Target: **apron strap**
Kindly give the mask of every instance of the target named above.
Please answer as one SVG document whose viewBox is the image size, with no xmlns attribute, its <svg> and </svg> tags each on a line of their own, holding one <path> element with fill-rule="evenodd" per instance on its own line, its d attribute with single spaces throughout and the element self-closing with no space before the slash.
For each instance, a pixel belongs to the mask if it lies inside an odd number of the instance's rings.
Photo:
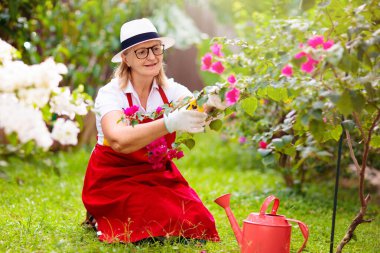
<svg viewBox="0 0 380 253">
<path fill-rule="evenodd" d="M 164 103 L 164 104 L 168 104 L 169 106 L 169 102 L 164 91 L 160 85 L 158 89 L 158 90 Z"/>
<path fill-rule="evenodd" d="M 131 93 L 125 93 L 125 94 L 127 97 L 129 105 L 130 108 L 131 106 L 132 108 L 133 104 Z"/>
<path fill-rule="evenodd" d="M 159 86 L 158 90 L 162 99 L 164 103 L 165 104 L 169 104 L 169 102 L 165 93 L 161 86 Z M 129 106 L 130 107 L 134 106 L 133 105 L 132 97 L 131 93 L 125 93 L 126 96 L 128 100 Z"/>
</svg>

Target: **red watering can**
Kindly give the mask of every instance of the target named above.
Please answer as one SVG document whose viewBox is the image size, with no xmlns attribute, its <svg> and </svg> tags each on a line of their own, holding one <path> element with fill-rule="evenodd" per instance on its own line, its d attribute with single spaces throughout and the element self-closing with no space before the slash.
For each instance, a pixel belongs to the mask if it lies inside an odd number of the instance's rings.
<svg viewBox="0 0 380 253">
<path fill-rule="evenodd" d="M 308 227 L 303 222 L 296 220 L 287 218 L 281 215 L 276 215 L 279 204 L 279 199 L 272 195 L 266 198 L 260 209 L 260 213 L 251 213 L 243 222 L 243 230 L 240 229 L 236 219 L 232 213 L 230 206 L 230 194 L 225 194 L 216 199 L 215 202 L 219 205 L 224 208 L 240 247 L 242 253 L 290 253 L 291 226 L 288 221 L 298 223 L 300 229 L 304 238 L 303 244 L 299 250 L 298 253 L 302 251 L 306 245 L 309 236 Z M 273 203 L 272 209 L 270 214 L 265 213 L 272 201 Z"/>
</svg>

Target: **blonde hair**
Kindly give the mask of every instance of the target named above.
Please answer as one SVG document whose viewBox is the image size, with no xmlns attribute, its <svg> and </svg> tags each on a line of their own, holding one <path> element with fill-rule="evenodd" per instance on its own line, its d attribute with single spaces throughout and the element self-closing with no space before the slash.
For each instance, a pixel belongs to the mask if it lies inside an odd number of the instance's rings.
<svg viewBox="0 0 380 253">
<path fill-rule="evenodd" d="M 119 86 L 122 90 L 123 89 L 127 86 L 132 77 L 132 71 L 130 67 L 122 60 L 122 61 L 119 66 L 115 69 L 114 73 L 114 77 L 119 79 Z M 167 77 L 164 70 L 164 63 L 162 63 L 162 66 L 157 76 L 155 76 L 156 81 L 159 86 L 164 87 L 167 85 Z"/>
</svg>

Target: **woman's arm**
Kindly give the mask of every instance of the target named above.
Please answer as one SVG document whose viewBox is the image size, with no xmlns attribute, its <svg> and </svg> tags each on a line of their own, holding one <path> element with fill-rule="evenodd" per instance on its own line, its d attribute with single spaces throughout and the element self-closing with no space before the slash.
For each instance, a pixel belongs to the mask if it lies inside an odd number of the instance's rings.
<svg viewBox="0 0 380 253">
<path fill-rule="evenodd" d="M 134 126 L 129 126 L 125 123 L 119 121 L 123 114 L 123 112 L 119 111 L 112 111 L 103 116 L 101 122 L 102 128 L 105 139 L 108 141 L 112 149 L 118 152 L 125 153 L 127 154 L 138 150 L 144 147 L 150 143 L 158 138 L 163 136 L 168 133 L 168 131 L 165 126 L 164 119 L 159 119 L 148 123 L 138 124 Z"/>
<path fill-rule="evenodd" d="M 184 131 L 194 133 L 204 131 L 205 122 L 207 115 L 206 113 L 190 110 L 175 110 L 162 118 L 148 123 L 139 124 L 134 126 L 129 126 L 125 123 L 117 123 L 122 115 L 122 111 L 111 111 L 104 115 L 101 121 L 102 128 L 104 136 L 110 144 L 111 148 L 118 152 L 125 153 L 130 153 L 138 150 L 160 137 L 170 132 L 171 133 L 175 131 Z"/>
</svg>

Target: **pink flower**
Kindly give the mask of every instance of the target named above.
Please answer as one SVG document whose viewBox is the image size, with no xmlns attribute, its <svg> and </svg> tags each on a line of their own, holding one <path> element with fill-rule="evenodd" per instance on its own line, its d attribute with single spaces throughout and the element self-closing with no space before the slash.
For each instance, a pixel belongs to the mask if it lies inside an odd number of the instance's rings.
<svg viewBox="0 0 380 253">
<path fill-rule="evenodd" d="M 163 109 L 163 108 L 159 106 L 157 107 L 155 112 L 158 114 L 160 114 L 160 113 Z"/>
<path fill-rule="evenodd" d="M 293 70 L 291 66 L 289 65 L 285 65 L 283 69 L 281 70 L 281 74 L 287 77 L 291 77 L 293 74 Z"/>
<path fill-rule="evenodd" d="M 329 40 L 323 43 L 323 47 L 326 51 L 328 49 L 334 45 L 334 41 L 333 40 Z"/>
<path fill-rule="evenodd" d="M 315 60 L 310 56 L 308 56 L 308 61 L 302 64 L 301 67 L 301 71 L 308 73 L 311 73 L 314 69 L 315 67 L 318 63 L 319 62 Z"/>
<path fill-rule="evenodd" d="M 169 160 L 171 160 L 175 158 L 178 159 L 182 158 L 184 155 L 183 151 L 179 151 L 175 149 L 170 149 L 169 151 L 168 149 L 168 153 L 167 156 Z"/>
<path fill-rule="evenodd" d="M 322 36 L 315 36 L 311 38 L 308 41 L 308 45 L 315 49 L 316 48 L 321 45 L 323 45 L 324 41 L 324 37 Z"/>
<path fill-rule="evenodd" d="M 215 43 L 215 44 L 210 47 L 210 48 L 213 53 L 214 54 L 219 57 L 222 57 L 223 55 L 223 53 L 221 51 L 222 45 Z"/>
<path fill-rule="evenodd" d="M 294 59 L 299 59 L 303 57 L 308 55 L 308 54 L 302 51 L 298 53 L 294 56 L 296 58 Z"/>
<path fill-rule="evenodd" d="M 225 96 L 226 98 L 227 105 L 231 105 L 235 104 L 238 100 L 240 95 L 240 91 L 236 88 L 233 88 L 227 92 Z"/>
<path fill-rule="evenodd" d="M 246 143 L 247 140 L 246 137 L 242 136 L 240 136 L 238 140 L 240 144 L 242 144 Z"/>
<path fill-rule="evenodd" d="M 176 158 L 179 159 L 183 157 L 184 155 L 183 151 L 178 151 L 176 154 Z"/>
<path fill-rule="evenodd" d="M 260 141 L 259 143 L 259 147 L 262 149 L 266 149 L 268 144 L 264 141 Z"/>
<path fill-rule="evenodd" d="M 236 83 L 236 79 L 234 75 L 232 73 L 227 79 L 228 82 L 232 85 L 234 85 Z"/>
<path fill-rule="evenodd" d="M 211 72 L 219 74 L 222 74 L 223 73 L 225 69 L 221 62 L 219 61 L 216 62 L 211 65 Z"/>
<path fill-rule="evenodd" d="M 204 55 L 202 59 L 202 63 L 201 70 L 206 71 L 204 70 L 209 70 L 212 64 L 212 54 L 210 53 L 208 53 Z"/>
<path fill-rule="evenodd" d="M 139 106 L 135 105 L 132 106 L 125 109 L 123 109 L 125 115 L 128 116 L 132 116 L 139 110 Z"/>
<path fill-rule="evenodd" d="M 160 170 L 165 168 L 166 163 L 170 160 L 175 159 L 173 158 L 179 159 L 184 156 L 183 152 L 176 149 L 168 149 L 166 140 L 164 137 L 160 137 L 152 142 L 146 146 L 146 148 L 148 152 L 148 161 L 152 164 L 152 168 L 156 170 L 156 169 Z"/>
<path fill-rule="evenodd" d="M 323 36 L 316 36 L 308 40 L 308 45 L 315 49 L 319 46 L 322 46 L 324 50 L 326 50 L 330 48 L 330 47 L 334 45 L 334 41 L 332 40 L 325 41 Z"/>
</svg>

